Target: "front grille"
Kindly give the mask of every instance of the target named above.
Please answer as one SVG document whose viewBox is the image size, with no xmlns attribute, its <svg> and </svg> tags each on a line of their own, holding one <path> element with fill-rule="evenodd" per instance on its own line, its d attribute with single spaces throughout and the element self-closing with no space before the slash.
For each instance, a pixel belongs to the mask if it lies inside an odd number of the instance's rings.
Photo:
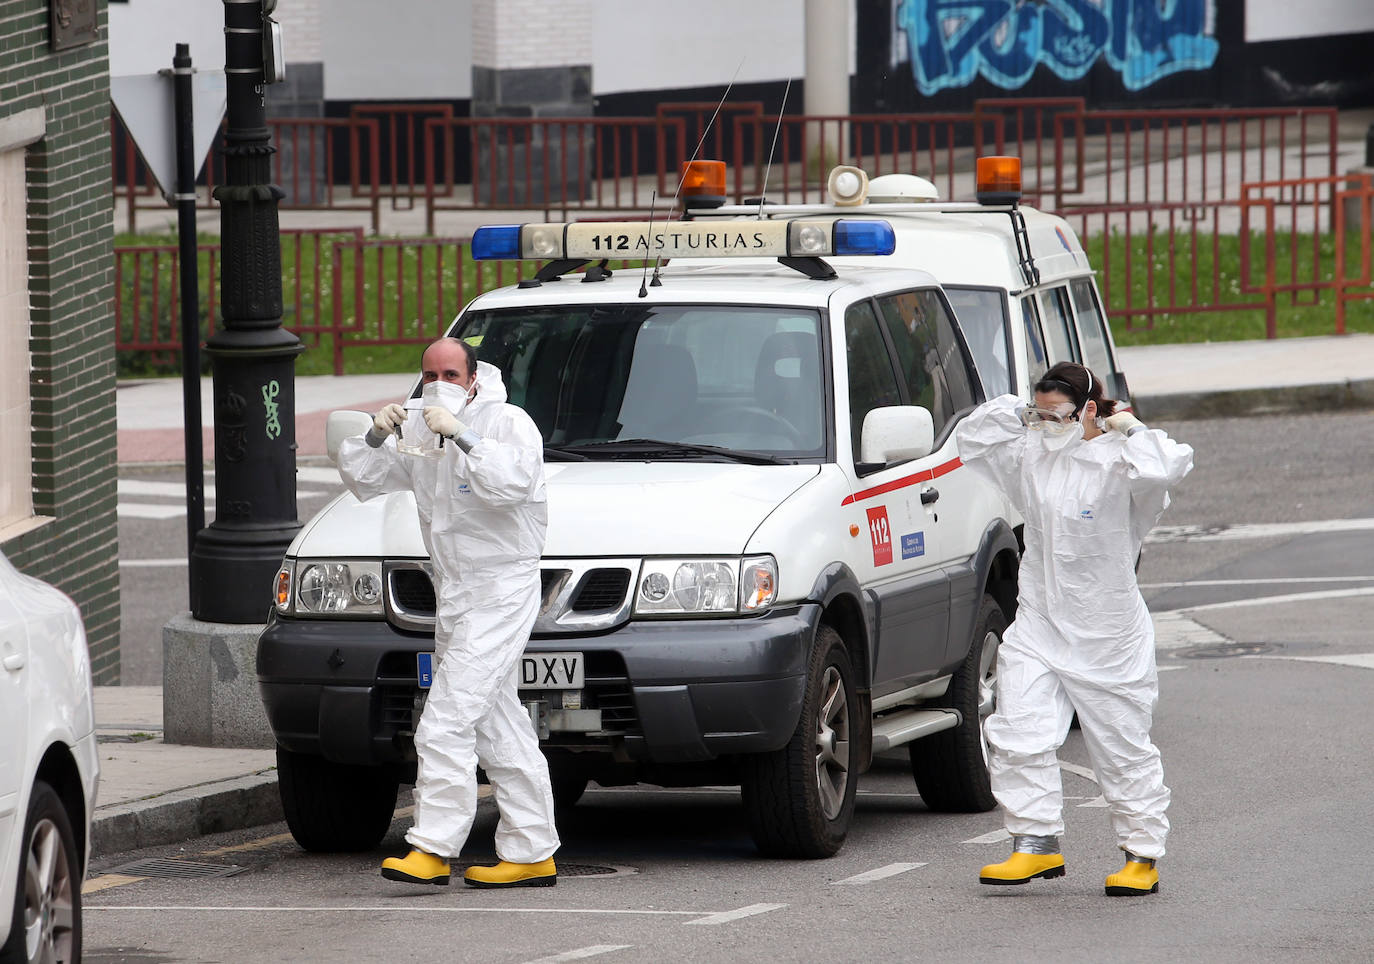
<svg viewBox="0 0 1374 964">
<path fill-rule="evenodd" d="M 414 703 L 418 688 L 414 686 L 379 686 L 381 723 L 384 730 L 410 732 L 412 728 Z"/>
<path fill-rule="evenodd" d="M 631 574 L 628 569 L 612 568 L 593 569 L 586 574 L 576 592 L 570 608 L 576 612 L 593 612 L 618 610 L 622 605 L 630 582 Z"/>
<path fill-rule="evenodd" d="M 392 596 L 397 608 L 413 616 L 432 617 L 436 614 L 436 602 L 433 584 L 429 575 L 421 569 L 411 568 L 395 568 L 390 571 Z"/>
</svg>

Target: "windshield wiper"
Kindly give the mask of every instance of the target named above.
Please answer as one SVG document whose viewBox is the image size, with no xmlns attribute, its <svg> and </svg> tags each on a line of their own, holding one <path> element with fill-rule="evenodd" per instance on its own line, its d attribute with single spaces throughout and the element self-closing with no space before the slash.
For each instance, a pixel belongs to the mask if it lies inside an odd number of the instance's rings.
<svg viewBox="0 0 1374 964">
<path fill-rule="evenodd" d="M 588 456 L 572 451 L 565 447 L 544 445 L 543 450 L 545 461 L 584 461 L 588 460 Z"/>
<path fill-rule="evenodd" d="M 711 445 L 640 438 L 611 440 L 566 446 L 565 449 L 575 452 L 586 450 L 594 450 L 593 454 L 640 456 L 704 455 L 716 459 L 751 464 L 792 464 L 792 460 L 760 452 L 734 449 Z"/>
</svg>

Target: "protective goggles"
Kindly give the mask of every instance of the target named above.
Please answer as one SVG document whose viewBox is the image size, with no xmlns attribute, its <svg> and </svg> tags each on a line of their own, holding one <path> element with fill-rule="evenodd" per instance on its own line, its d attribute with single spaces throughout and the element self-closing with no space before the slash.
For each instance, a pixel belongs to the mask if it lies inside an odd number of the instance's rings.
<svg viewBox="0 0 1374 964">
<path fill-rule="evenodd" d="M 1021 409 L 1018 414 L 1023 425 L 1028 429 L 1042 431 L 1052 434 L 1061 434 L 1071 429 L 1079 419 L 1071 402 L 1065 402 L 1050 408 L 1044 408 L 1028 406 Z"/>
</svg>

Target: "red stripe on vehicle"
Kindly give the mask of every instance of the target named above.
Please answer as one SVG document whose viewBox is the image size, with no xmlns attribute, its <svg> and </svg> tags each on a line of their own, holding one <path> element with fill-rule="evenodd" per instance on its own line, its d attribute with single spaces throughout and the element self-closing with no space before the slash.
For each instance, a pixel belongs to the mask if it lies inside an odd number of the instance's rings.
<svg viewBox="0 0 1374 964">
<path fill-rule="evenodd" d="M 894 480 L 868 489 L 862 490 L 846 497 L 841 504 L 843 506 L 901 489 L 925 481 L 929 481 L 949 473 L 960 467 L 962 463 L 960 459 L 956 458 L 930 469 Z"/>
</svg>

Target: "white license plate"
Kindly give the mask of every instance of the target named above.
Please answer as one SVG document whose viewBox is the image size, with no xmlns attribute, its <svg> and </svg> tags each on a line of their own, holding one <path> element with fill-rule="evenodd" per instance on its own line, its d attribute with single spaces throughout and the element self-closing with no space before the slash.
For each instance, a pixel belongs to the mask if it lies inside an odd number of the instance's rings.
<svg viewBox="0 0 1374 964">
<path fill-rule="evenodd" d="M 583 688 L 585 681 L 583 654 L 578 652 L 526 654 L 521 659 L 519 689 L 543 689 L 566 690 Z M 433 673 L 433 653 L 417 653 L 417 684 L 422 689 L 427 689 L 432 685 Z"/>
</svg>

